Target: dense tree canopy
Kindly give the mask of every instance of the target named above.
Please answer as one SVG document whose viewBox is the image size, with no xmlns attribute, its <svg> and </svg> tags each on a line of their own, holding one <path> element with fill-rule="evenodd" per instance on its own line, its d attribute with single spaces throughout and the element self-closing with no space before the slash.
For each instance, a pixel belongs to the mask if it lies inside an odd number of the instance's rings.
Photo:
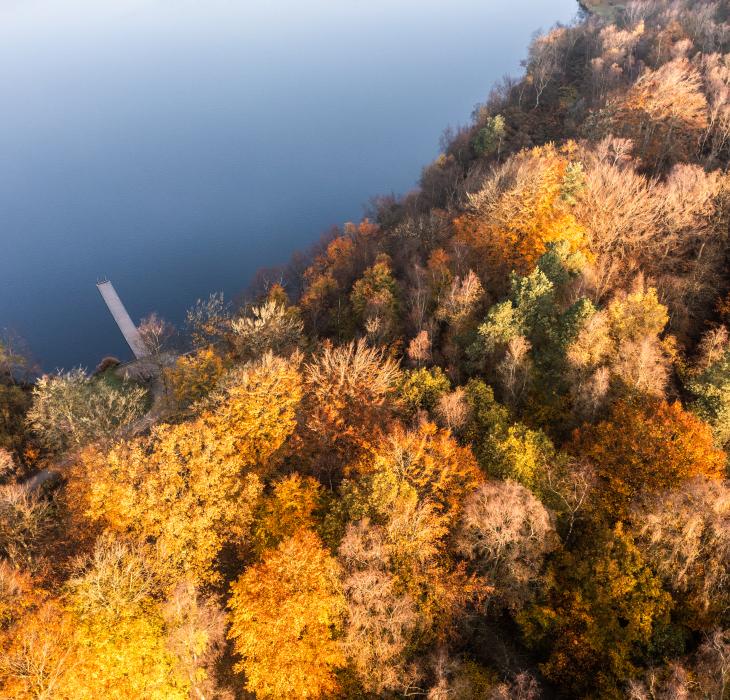
<svg viewBox="0 0 730 700">
<path fill-rule="evenodd" d="M 92 375 L 80 370 L 36 377 L 13 344 L 0 341 L 0 698 L 58 700 L 91 698 L 229 700 L 260 698 L 495 700 L 626 698 L 633 700 L 727 700 L 730 687 L 730 489 L 726 450 L 730 440 L 730 285 L 727 258 L 730 211 L 730 6 L 726 0 L 584 1 L 597 11 L 534 37 L 520 78 L 499 83 L 465 127 L 449 132 L 415 192 L 373 200 L 367 219 L 331 230 L 313 249 L 282 269 L 263 273 L 235 305 L 214 293 L 188 310 L 185 335 L 168 344 L 172 328 L 153 314 L 141 326 L 152 359 L 123 365 L 106 358 Z"/>
</svg>

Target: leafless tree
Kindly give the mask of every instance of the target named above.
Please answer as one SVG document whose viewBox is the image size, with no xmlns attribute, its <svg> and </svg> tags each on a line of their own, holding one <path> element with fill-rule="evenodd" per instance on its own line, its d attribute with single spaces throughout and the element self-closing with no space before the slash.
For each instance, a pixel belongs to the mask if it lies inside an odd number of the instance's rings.
<svg viewBox="0 0 730 700">
<path fill-rule="evenodd" d="M 571 460 L 560 462 L 556 460 L 546 460 L 544 466 L 541 487 L 550 500 L 550 504 L 564 521 L 565 530 L 563 534 L 564 542 L 569 542 L 576 524 L 587 515 L 590 497 L 592 491 L 595 484 L 595 475 L 590 465 L 586 462 Z"/>
<path fill-rule="evenodd" d="M 255 359 L 270 351 L 282 356 L 290 354 L 300 343 L 303 331 L 303 323 L 295 309 L 287 308 L 276 301 L 270 300 L 259 306 L 251 307 L 245 316 L 234 319 L 231 323 L 233 343 L 239 356 L 247 360 Z"/>
<path fill-rule="evenodd" d="M 722 629 L 715 629 L 707 635 L 697 654 L 696 674 L 707 698 L 722 700 L 727 697 L 728 689 L 730 689 L 730 630 Z"/>
<path fill-rule="evenodd" d="M 148 354 L 152 357 L 157 357 L 167 350 L 170 341 L 175 334 L 175 330 L 174 326 L 153 312 L 143 319 L 138 326 L 138 330 L 143 344 Z"/>
<path fill-rule="evenodd" d="M 147 355 L 139 364 L 140 376 L 149 381 L 156 378 L 161 379 L 166 397 L 169 393 L 168 376 L 165 370 L 171 363 L 173 359 L 169 352 L 172 340 L 176 332 L 175 327 L 153 312 L 143 319 L 138 326 L 139 334 Z"/>
<path fill-rule="evenodd" d="M 645 32 L 645 25 L 642 19 L 628 27 L 628 29 L 620 28 L 613 24 L 603 27 L 599 32 L 600 55 L 591 60 L 594 86 L 594 99 L 599 100 L 604 99 L 608 93 L 622 82 L 628 82 L 634 78 L 635 67 L 638 63 L 635 56 L 635 51 L 638 44 Z"/>
<path fill-rule="evenodd" d="M 541 98 L 546 88 L 555 78 L 561 67 L 561 59 L 565 50 L 563 43 L 569 31 L 564 28 L 558 28 L 546 34 L 539 34 L 533 39 L 526 64 L 526 73 L 528 81 L 532 86 L 535 96 L 535 108 L 539 107 Z"/>
<path fill-rule="evenodd" d="M 426 696 L 427 700 L 503 700 L 513 700 L 517 697 L 521 700 L 535 700 L 540 694 L 527 694 L 520 692 L 523 683 L 516 677 L 514 683 L 505 683 L 491 687 L 485 697 L 484 679 L 476 677 L 473 671 L 466 662 L 459 658 L 450 654 L 448 649 L 441 645 L 431 657 L 430 670 L 434 678 L 433 683 Z"/>
<path fill-rule="evenodd" d="M 0 480 L 1 480 L 11 474 L 15 468 L 14 460 L 12 454 L 7 450 L 3 448 L 0 448 Z"/>
<path fill-rule="evenodd" d="M 408 346 L 407 353 L 410 360 L 419 367 L 430 362 L 432 358 L 431 350 L 432 344 L 428 330 L 422 329 L 410 342 Z"/>
<path fill-rule="evenodd" d="M 160 589 L 159 569 L 156 563 L 155 552 L 136 544 L 126 542 L 111 535 L 102 535 L 97 540 L 91 554 L 77 556 L 72 565 L 72 575 L 68 582 L 69 590 L 73 592 L 79 611 L 87 613 L 104 612 L 113 615 L 124 615 L 137 608 L 157 594 Z"/>
<path fill-rule="evenodd" d="M 349 526 L 340 546 L 339 554 L 346 573 L 343 586 L 349 610 L 344 646 L 366 689 L 377 694 L 387 690 L 402 690 L 412 687 L 421 676 L 421 671 L 409 658 L 407 652 L 413 636 L 419 625 L 419 617 L 415 603 L 407 593 L 398 590 L 397 581 L 389 570 L 390 558 L 384 530 L 365 521 Z"/>
<path fill-rule="evenodd" d="M 550 513 L 526 488 L 509 480 L 504 482 L 491 481 L 483 484 L 467 499 L 464 508 L 461 527 L 456 540 L 457 551 L 473 563 L 476 569 L 486 578 L 506 605 L 513 610 L 520 610 L 531 598 L 540 575 L 544 558 L 557 544 L 557 538 Z"/>
<path fill-rule="evenodd" d="M 163 614 L 167 631 L 167 646 L 178 661 L 179 668 L 190 684 L 191 696 L 200 700 L 221 700 L 225 697 L 233 698 L 217 686 L 214 665 L 225 649 L 226 618 L 224 613 L 213 600 L 203 598 L 190 581 L 179 582 L 163 606 Z"/>
<path fill-rule="evenodd" d="M 628 700 L 724 700 L 730 687 L 730 634 L 727 630 L 715 629 L 707 634 L 704 641 L 694 655 L 671 663 L 664 667 L 653 668 L 646 672 L 643 678 L 630 681 L 627 694 Z"/>
<path fill-rule="evenodd" d="M 707 331 L 702 337 L 697 347 L 697 358 L 695 362 L 695 368 L 699 370 L 705 370 L 718 361 L 725 355 L 730 345 L 730 335 L 726 326 L 721 325 Z"/>
<path fill-rule="evenodd" d="M 531 344 L 525 337 L 520 335 L 513 338 L 508 342 L 505 356 L 499 363 L 496 370 L 501 385 L 504 391 L 507 403 L 513 406 L 517 405 L 528 386 L 530 382 L 532 365 L 530 356 Z"/>
<path fill-rule="evenodd" d="M 396 385 L 400 377 L 399 364 L 379 349 L 369 347 L 361 340 L 342 347 L 325 346 L 313 360 L 304 366 L 305 394 L 304 400 L 306 421 L 303 427 L 307 442 L 313 450 L 314 467 L 324 478 L 333 478 L 343 466 L 358 454 L 362 444 L 374 439 L 383 421 L 392 411 Z"/>
<path fill-rule="evenodd" d="M 504 683 L 500 684 L 487 696 L 487 700 L 538 700 L 542 694 L 536 679 L 529 672 L 520 672 L 508 683 Z"/>
<path fill-rule="evenodd" d="M 641 680 L 630 680 L 627 690 L 628 700 L 689 700 L 695 696 L 692 692 L 694 684 L 690 674 L 685 667 L 678 663 L 673 663 L 665 669 L 650 669 Z"/>
<path fill-rule="evenodd" d="M 702 89 L 702 76 L 685 57 L 680 57 L 666 63 L 655 70 L 647 70 L 630 88 L 619 112 L 619 123 L 628 128 L 628 134 L 634 140 L 637 154 L 653 168 L 660 169 L 677 162 L 689 160 L 698 155 L 700 142 L 707 127 L 707 101 Z"/>
<path fill-rule="evenodd" d="M 51 503 L 28 490 L 25 486 L 17 484 L 7 484 L 0 487 L 0 556 L 4 557 L 17 568 L 34 571 L 37 563 L 36 558 L 41 552 L 53 528 L 54 523 Z"/>
<path fill-rule="evenodd" d="M 457 389 L 440 397 L 435 408 L 435 413 L 441 425 L 457 432 L 466 425 L 471 413 L 471 408 L 467 400 L 465 391 L 462 387 L 458 387 Z"/>
<path fill-rule="evenodd" d="M 452 325 L 457 327 L 465 321 L 476 309 L 484 294 L 484 290 L 478 276 L 470 269 L 463 279 L 458 276 L 454 278 L 450 289 L 436 311 L 436 317 L 446 321 Z"/>
<path fill-rule="evenodd" d="M 686 594 L 695 609 L 702 615 L 717 608 L 725 610 L 730 603 L 730 490 L 726 482 L 697 479 L 684 488 L 653 499 L 642 507 L 635 516 L 643 549 L 649 560 L 671 589 Z"/>
<path fill-rule="evenodd" d="M 17 628 L 17 636 L 11 652 L 0 655 L 0 682 L 5 678 L 12 678 L 16 688 L 23 688 L 26 693 L 22 696 L 40 700 L 53 700 L 58 697 L 58 686 L 64 675 L 74 664 L 74 631 L 69 617 L 62 614 L 57 604 L 50 601 L 42 605 L 34 617 L 33 624 Z M 2 579 L 4 562 L 0 561 L 0 579 Z"/>
<path fill-rule="evenodd" d="M 195 304 L 186 313 L 186 325 L 195 348 L 201 348 L 221 340 L 226 337 L 230 329 L 230 323 L 231 319 L 230 306 L 225 300 L 222 292 L 212 294 L 206 299 L 198 299 Z"/>
<path fill-rule="evenodd" d="M 724 179 L 717 173 L 708 173 L 698 166 L 683 164 L 674 168 L 663 183 L 636 173 L 631 163 L 617 158 L 607 141 L 595 150 L 584 152 L 585 174 L 584 186 L 578 194 L 574 213 L 589 234 L 590 246 L 595 255 L 595 262 L 584 278 L 584 286 L 593 299 L 601 303 L 628 278 L 641 271 L 653 280 L 664 302 L 670 309 L 673 330 L 685 332 L 693 317 L 703 319 L 721 274 L 723 253 L 727 232 Z"/>
</svg>

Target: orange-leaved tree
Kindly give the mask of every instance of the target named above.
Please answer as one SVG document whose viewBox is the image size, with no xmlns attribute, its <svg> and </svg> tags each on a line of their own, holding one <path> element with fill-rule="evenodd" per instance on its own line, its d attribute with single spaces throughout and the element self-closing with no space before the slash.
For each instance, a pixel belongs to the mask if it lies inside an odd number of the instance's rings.
<svg viewBox="0 0 730 700">
<path fill-rule="evenodd" d="M 34 700 L 53 697 L 60 680 L 74 662 L 74 658 L 71 647 L 67 642 L 73 631 L 69 615 L 65 614 L 60 604 L 50 599 L 48 592 L 39 587 L 37 581 L 5 560 L 0 560 L 0 697 L 22 700 Z"/>
<path fill-rule="evenodd" d="M 341 625 L 345 607 L 340 581 L 340 569 L 336 560 L 325 550 L 317 536 L 309 530 L 300 530 L 277 547 L 266 552 L 262 562 L 247 569 L 232 586 L 229 638 L 233 640 L 236 652 L 242 657 L 237 669 L 246 674 L 246 688 L 260 698 L 318 698 L 333 692 L 338 688 L 334 670 L 346 664 L 338 641 L 334 638 Z"/>
<path fill-rule="evenodd" d="M 573 196 L 580 189 L 582 170 L 579 163 L 571 161 L 569 145 L 560 151 L 551 144 L 519 153 L 497 169 L 486 181 L 479 191 L 470 195 L 468 212 L 453 221 L 457 239 L 466 244 L 472 255 L 477 271 L 488 271 L 487 277 L 494 278 L 495 270 L 505 275 L 514 270 L 521 274 L 527 274 L 546 250 L 548 243 L 559 240 L 568 241 L 572 251 L 585 249 L 584 230 L 572 214 Z"/>
<path fill-rule="evenodd" d="M 355 317 L 361 329 L 366 330 L 368 337 L 380 342 L 391 342 L 397 334 L 398 326 L 399 305 L 397 284 L 393 274 L 390 257 L 385 254 L 380 254 L 373 265 L 365 270 L 363 274 L 353 285 L 350 300 Z"/>
<path fill-rule="evenodd" d="M 648 396 L 637 396 L 616 401 L 607 419 L 597 424 L 576 430 L 572 445 L 572 451 L 590 459 L 594 463 L 601 487 L 598 491 L 598 505 L 610 515 L 620 518 L 624 516 L 628 506 L 642 496 L 674 488 L 693 477 L 722 478 L 725 472 L 726 454 L 714 446 L 710 428 L 693 414 L 684 410 L 679 402 L 671 403 Z"/>
<path fill-rule="evenodd" d="M 438 429 L 433 423 L 423 423 L 414 431 L 407 431 L 397 424 L 379 447 L 352 466 L 351 473 L 361 479 L 367 497 L 362 502 L 356 501 L 357 515 L 367 515 L 378 519 L 388 517 L 397 501 L 402 498 L 414 498 L 421 502 L 428 502 L 449 527 L 455 525 L 466 497 L 480 485 L 484 477 L 470 448 L 460 446 L 448 431 Z"/>
<path fill-rule="evenodd" d="M 356 276 L 357 267 L 355 259 L 356 249 L 352 236 L 339 236 L 329 243 L 324 253 L 316 258 L 312 264 L 303 274 L 304 289 L 299 304 L 308 327 L 319 333 L 338 333 L 342 335 L 351 323 L 350 314 L 346 294 Z"/>
</svg>

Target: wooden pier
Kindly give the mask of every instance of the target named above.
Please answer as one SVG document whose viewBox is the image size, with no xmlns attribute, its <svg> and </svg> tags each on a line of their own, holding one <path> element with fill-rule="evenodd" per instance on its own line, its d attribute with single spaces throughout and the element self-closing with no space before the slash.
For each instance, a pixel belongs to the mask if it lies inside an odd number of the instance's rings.
<svg viewBox="0 0 730 700">
<path fill-rule="evenodd" d="M 96 283 L 100 293 L 136 359 L 142 359 L 148 355 L 138 329 L 135 325 L 115 289 L 110 281 Z"/>
</svg>

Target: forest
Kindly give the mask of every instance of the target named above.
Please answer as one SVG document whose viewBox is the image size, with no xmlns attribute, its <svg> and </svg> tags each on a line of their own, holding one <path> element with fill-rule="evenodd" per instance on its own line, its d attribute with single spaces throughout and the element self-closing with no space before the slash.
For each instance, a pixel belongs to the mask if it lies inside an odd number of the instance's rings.
<svg viewBox="0 0 730 700">
<path fill-rule="evenodd" d="M 425 168 L 413 193 L 374 198 L 364 220 L 334 229 L 282 268 L 261 271 L 244 302 L 231 304 L 219 292 L 197 302 L 179 331 L 154 314 L 139 326 L 149 356 L 131 364 L 106 357 L 92 373 L 80 369 L 34 377 L 31 365 L 11 341 L 0 344 L 0 697 L 26 700 L 311 698 L 318 699 L 534 700 L 538 698 L 627 698 L 631 700 L 730 699 L 730 285 L 730 1 L 637 0 L 534 36 L 520 77 L 503 79 L 476 109 L 468 126 L 445 133 L 440 156 Z"/>
</svg>

